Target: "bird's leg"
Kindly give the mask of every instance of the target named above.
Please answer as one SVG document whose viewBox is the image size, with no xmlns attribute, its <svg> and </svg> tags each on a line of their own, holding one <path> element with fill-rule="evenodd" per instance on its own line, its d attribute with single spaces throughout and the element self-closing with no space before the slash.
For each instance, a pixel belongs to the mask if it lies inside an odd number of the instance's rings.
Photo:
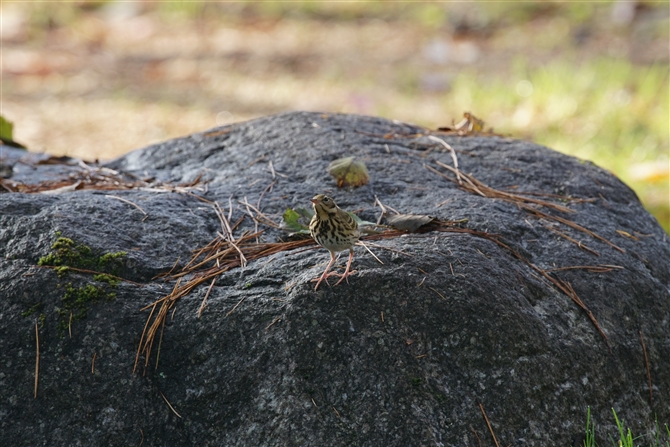
<svg viewBox="0 0 670 447">
<path fill-rule="evenodd" d="M 347 284 L 348 282 L 348 276 L 349 276 L 354 272 L 350 270 L 354 254 L 354 252 L 353 248 L 350 248 L 350 253 L 346 268 L 344 274 L 342 274 L 340 280 L 334 285 L 337 285 L 343 281 L 343 280 L 347 279 Z"/>
<path fill-rule="evenodd" d="M 327 284 L 327 276 L 332 276 L 327 274 L 332 265 L 335 261 L 335 255 L 332 251 L 331 253 L 330 251 L 331 259 L 323 273 L 317 283 L 314 290 L 316 291 L 323 280 L 325 279 Z"/>
</svg>

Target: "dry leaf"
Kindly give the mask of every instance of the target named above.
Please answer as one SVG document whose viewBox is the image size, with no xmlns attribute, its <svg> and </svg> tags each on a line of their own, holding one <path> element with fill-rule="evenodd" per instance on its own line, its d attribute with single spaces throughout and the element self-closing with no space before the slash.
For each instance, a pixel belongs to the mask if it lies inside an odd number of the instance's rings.
<svg viewBox="0 0 670 447">
<path fill-rule="evenodd" d="M 438 128 L 439 131 L 455 131 L 457 134 L 462 136 L 475 134 L 485 132 L 484 126 L 485 122 L 472 114 L 464 111 L 464 119 L 458 123 L 451 126 L 441 127 Z M 489 129 L 489 133 L 492 131 Z"/>
<path fill-rule="evenodd" d="M 617 233 L 625 237 L 638 241 L 639 239 L 639 238 L 623 230 L 616 230 Z"/>
<path fill-rule="evenodd" d="M 346 157 L 335 160 L 331 162 L 327 169 L 328 171 L 335 179 L 339 188 L 347 186 L 357 187 L 367 184 L 369 180 L 369 175 L 366 166 L 362 161 L 355 159 L 355 157 Z"/>
<path fill-rule="evenodd" d="M 414 232 L 423 226 L 435 220 L 435 218 L 430 216 L 424 215 L 400 214 L 396 215 L 392 215 L 386 216 L 386 221 L 389 226 L 402 231 Z"/>
</svg>

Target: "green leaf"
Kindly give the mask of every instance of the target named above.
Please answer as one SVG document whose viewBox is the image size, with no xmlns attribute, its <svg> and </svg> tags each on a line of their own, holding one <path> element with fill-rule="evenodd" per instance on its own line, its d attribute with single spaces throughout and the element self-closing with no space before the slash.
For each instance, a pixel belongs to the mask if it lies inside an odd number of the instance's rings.
<svg viewBox="0 0 670 447">
<path fill-rule="evenodd" d="M 369 180 L 369 174 L 365 165 L 362 161 L 358 160 L 354 157 L 346 157 L 335 160 L 331 162 L 327 169 L 330 174 L 335 178 L 338 188 L 349 186 L 357 187 L 367 184 Z"/>
<path fill-rule="evenodd" d="M 301 214 L 295 210 L 288 208 L 283 214 L 283 218 L 282 227 L 283 229 L 299 233 L 309 234 L 309 227 L 300 222 Z"/>
<path fill-rule="evenodd" d="M 7 120 L 2 116 L 0 114 L 0 139 L 4 141 L 6 140 L 13 141 L 13 123 Z"/>
<path fill-rule="evenodd" d="M 307 208 L 299 207 L 292 210 L 308 220 L 311 220 L 315 213 L 312 208 Z"/>
<path fill-rule="evenodd" d="M 7 120 L 0 114 L 0 145 L 6 145 L 22 149 L 27 149 L 22 144 L 18 143 L 13 140 L 13 123 Z"/>
</svg>

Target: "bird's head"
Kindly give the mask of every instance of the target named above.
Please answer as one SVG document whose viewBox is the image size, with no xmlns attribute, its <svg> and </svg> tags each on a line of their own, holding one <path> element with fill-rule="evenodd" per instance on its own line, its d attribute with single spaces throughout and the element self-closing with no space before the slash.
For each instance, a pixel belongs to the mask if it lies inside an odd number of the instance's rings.
<svg viewBox="0 0 670 447">
<path fill-rule="evenodd" d="M 319 214 L 327 213 L 332 214 L 336 212 L 337 206 L 333 199 L 323 194 L 319 194 L 309 200 L 313 203 L 314 210 Z"/>
</svg>

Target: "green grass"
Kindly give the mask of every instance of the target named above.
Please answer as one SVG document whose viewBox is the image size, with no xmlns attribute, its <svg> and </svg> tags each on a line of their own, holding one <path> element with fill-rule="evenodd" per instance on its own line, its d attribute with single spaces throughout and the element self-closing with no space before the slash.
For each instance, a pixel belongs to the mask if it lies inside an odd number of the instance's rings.
<svg viewBox="0 0 670 447">
<path fill-rule="evenodd" d="M 444 105 L 455 115 L 460 111 L 470 111 L 495 127 L 496 131 L 516 137 L 526 138 L 565 153 L 589 160 L 614 173 L 634 189 L 647 209 L 655 215 L 666 231 L 670 233 L 669 165 L 668 150 L 670 146 L 668 100 L 669 87 L 667 66 L 636 67 L 626 61 L 609 58 L 601 58 L 576 65 L 570 61 L 560 60 L 552 62 L 545 67 L 529 68 L 523 59 L 516 60 L 510 76 L 492 77 L 472 72 L 460 74 L 454 82 L 453 87 L 443 98 Z"/>
<path fill-rule="evenodd" d="M 653 432 L 645 435 L 633 437 L 630 428 L 626 428 L 623 420 L 620 420 L 614 408 L 612 408 L 613 415 L 618 431 L 619 436 L 616 440 L 609 434 L 610 445 L 614 447 L 639 447 L 648 445 L 651 447 L 670 447 L 670 428 L 666 422 L 663 428 L 660 428 L 657 420 Z M 596 428 L 591 416 L 590 407 L 587 407 L 587 418 L 585 435 L 583 445 L 578 447 L 597 447 L 598 445 L 595 440 Z M 661 439 L 663 431 L 667 436 L 665 440 Z"/>
</svg>

